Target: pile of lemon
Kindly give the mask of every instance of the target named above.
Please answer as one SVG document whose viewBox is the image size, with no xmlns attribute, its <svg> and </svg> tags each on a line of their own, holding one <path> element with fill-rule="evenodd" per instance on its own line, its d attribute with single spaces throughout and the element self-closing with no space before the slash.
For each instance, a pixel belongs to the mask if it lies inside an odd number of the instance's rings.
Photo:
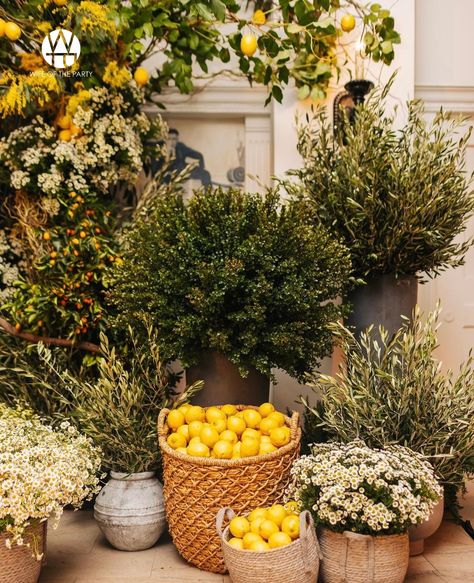
<svg viewBox="0 0 474 583">
<path fill-rule="evenodd" d="M 247 516 L 234 517 L 230 522 L 229 529 L 232 536 L 226 543 L 241 550 L 247 550 L 257 552 L 263 552 L 288 545 L 298 538 L 300 534 L 299 525 L 299 516 L 296 503 L 292 501 L 284 505 L 276 504 L 268 508 L 256 508 Z"/>
<path fill-rule="evenodd" d="M 211 457 L 219 459 L 236 459 L 272 453 L 290 442 L 290 429 L 285 424 L 285 416 L 280 412 L 276 411 L 272 403 L 264 403 L 257 409 L 248 408 L 240 411 L 233 405 L 213 406 L 206 409 L 196 406 L 185 404 L 176 409 L 171 410 L 167 417 L 167 424 L 171 432 L 167 438 L 167 442 L 173 449 L 191 456 L 206 457 Z"/>
</svg>

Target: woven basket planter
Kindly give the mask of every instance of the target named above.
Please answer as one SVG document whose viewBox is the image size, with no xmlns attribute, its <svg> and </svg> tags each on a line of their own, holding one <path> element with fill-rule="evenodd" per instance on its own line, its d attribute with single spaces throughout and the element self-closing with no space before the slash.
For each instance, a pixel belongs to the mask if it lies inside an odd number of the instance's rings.
<svg viewBox="0 0 474 583">
<path fill-rule="evenodd" d="M 319 571 L 319 565 L 321 554 L 311 515 L 307 510 L 300 514 L 300 538 L 283 547 L 264 552 L 252 552 L 235 548 L 226 542 L 232 537 L 228 525 L 223 532 L 222 527 L 225 518 L 232 519 L 235 514 L 231 509 L 222 508 L 219 512 L 216 519 L 217 532 L 220 536 L 225 563 L 233 583 L 261 583 L 265 581 L 272 582 L 297 583 L 316 583 Z"/>
<path fill-rule="evenodd" d="M 23 546 L 12 544 L 11 550 L 7 548 L 5 542 L 10 536 L 4 532 L 0 533 L 0 583 L 37 583 L 44 560 L 37 561 L 32 554 L 32 548 L 37 549 L 44 554 L 46 550 L 46 536 L 47 522 L 42 523 L 36 523 L 27 528 L 23 536 L 25 543 L 30 543 L 31 547 Z"/>
<path fill-rule="evenodd" d="M 409 559 L 409 543 L 408 534 L 381 536 L 376 537 L 348 532 L 336 533 L 323 528 L 319 534 L 319 540 L 323 557 L 321 569 L 323 583 L 403 583 L 407 571 Z"/>
<path fill-rule="evenodd" d="M 201 569 L 217 573 L 226 573 L 220 538 L 215 529 L 216 515 L 221 508 L 230 507 L 239 515 L 248 513 L 257 506 L 268 506 L 281 501 L 290 480 L 290 470 L 292 463 L 299 453 L 301 433 L 298 413 L 294 412 L 290 420 L 287 416 L 286 421 L 291 430 L 291 440 L 287 445 L 269 454 L 240 459 L 226 460 L 194 457 L 175 451 L 166 442 L 168 431 L 166 424 L 167 409 L 162 409 L 158 421 L 158 433 L 163 463 L 165 508 L 171 536 L 176 547 L 185 560 Z M 249 407 L 239 405 L 237 409 L 241 410 Z"/>
</svg>

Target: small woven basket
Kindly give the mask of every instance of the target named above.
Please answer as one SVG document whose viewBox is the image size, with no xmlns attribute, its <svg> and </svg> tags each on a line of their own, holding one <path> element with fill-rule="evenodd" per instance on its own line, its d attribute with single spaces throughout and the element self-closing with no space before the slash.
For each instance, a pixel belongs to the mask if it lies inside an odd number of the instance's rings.
<svg viewBox="0 0 474 583">
<path fill-rule="evenodd" d="M 286 417 L 286 422 L 290 429 L 291 440 L 288 444 L 271 453 L 247 458 L 227 460 L 194 457 L 178 452 L 170 447 L 166 440 L 168 433 L 166 419 L 169 409 L 163 409 L 160 413 L 158 421 L 158 433 L 163 463 L 165 508 L 171 536 L 176 547 L 185 560 L 203 570 L 219 573 L 226 573 L 220 538 L 215 529 L 215 518 L 220 508 L 231 507 L 239 514 L 245 514 L 258 506 L 268 506 L 281 501 L 290 480 L 290 467 L 299 453 L 301 430 L 299 426 L 299 415 L 295 411 L 291 418 Z M 256 408 L 239 405 L 236 409 Z"/>
<path fill-rule="evenodd" d="M 228 526 L 222 531 L 223 522 L 225 518 L 231 520 L 235 515 L 231 509 L 224 508 L 219 511 L 216 520 L 216 527 L 221 540 L 224 559 L 233 583 L 300 583 L 316 583 L 318 577 L 321 554 L 314 527 L 313 520 L 309 512 L 305 511 L 300 514 L 300 537 L 287 546 L 264 552 L 252 552 L 235 548 L 226 542 L 232 537 Z"/>
<path fill-rule="evenodd" d="M 32 549 L 37 549 L 44 554 L 46 549 L 46 522 L 41 523 L 36 522 L 25 530 L 23 537 L 25 543 L 30 543 L 30 548 L 25 545 L 19 546 L 13 543 L 11 549 L 6 547 L 6 540 L 11 537 L 5 532 L 0 533 L 0 583 L 37 583 L 39 578 L 42 565 L 44 561 L 38 560 L 34 557 Z"/>
<path fill-rule="evenodd" d="M 408 534 L 398 535 L 376 536 L 362 535 L 350 532 L 336 533 L 323 528 L 319 534 L 319 539 L 323 556 L 321 567 L 322 579 L 324 583 L 403 583 L 407 571 L 409 559 L 409 541 Z"/>
</svg>

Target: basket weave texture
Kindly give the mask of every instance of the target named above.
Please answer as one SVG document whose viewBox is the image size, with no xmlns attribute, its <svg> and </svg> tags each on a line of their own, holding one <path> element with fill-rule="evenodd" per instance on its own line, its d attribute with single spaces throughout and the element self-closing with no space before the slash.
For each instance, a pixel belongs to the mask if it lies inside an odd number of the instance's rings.
<svg viewBox="0 0 474 583">
<path fill-rule="evenodd" d="M 321 555 L 312 517 L 308 511 L 302 512 L 300 516 L 300 537 L 287 546 L 264 552 L 252 552 L 235 548 L 227 543 L 231 536 L 228 525 L 222 532 L 222 524 L 225 516 L 230 520 L 235 515 L 232 510 L 223 508 L 219 511 L 216 521 L 217 532 L 221 538 L 223 552 L 226 565 L 233 583 L 316 583 L 318 577 L 320 556 Z"/>
<path fill-rule="evenodd" d="M 8 533 L 2 532 L 0 535 L 0 583 L 37 583 L 39 578 L 42 565 L 42 561 L 38 561 L 32 555 L 32 549 L 25 545 L 19 546 L 13 543 L 11 549 L 7 548 L 5 543 L 9 537 Z M 46 541 L 46 522 L 41 523 L 37 522 L 26 529 L 23 538 L 25 542 L 45 553 Z"/>
<path fill-rule="evenodd" d="M 323 556 L 321 565 L 322 581 L 326 583 L 403 583 L 407 571 L 409 559 L 409 543 L 408 534 L 380 536 L 375 537 L 348 532 L 336 533 L 323 528 L 319 534 L 319 539 Z"/>
<path fill-rule="evenodd" d="M 291 440 L 288 444 L 269 454 L 239 459 L 227 460 L 194 457 L 178 452 L 170 447 L 166 441 L 168 430 L 166 423 L 168 409 L 163 409 L 160 413 L 158 421 L 158 433 L 163 462 L 165 507 L 171 536 L 176 547 L 185 560 L 201 569 L 217 573 L 226 573 L 220 538 L 215 529 L 216 515 L 221 508 L 232 507 L 237 514 L 245 514 L 258 506 L 267 506 L 281 501 L 290 480 L 290 470 L 292 463 L 299 453 L 301 434 L 298 413 L 294 412 L 291 418 L 286 417 L 286 422 L 290 429 Z M 257 407 L 238 405 L 237 410 Z"/>
</svg>

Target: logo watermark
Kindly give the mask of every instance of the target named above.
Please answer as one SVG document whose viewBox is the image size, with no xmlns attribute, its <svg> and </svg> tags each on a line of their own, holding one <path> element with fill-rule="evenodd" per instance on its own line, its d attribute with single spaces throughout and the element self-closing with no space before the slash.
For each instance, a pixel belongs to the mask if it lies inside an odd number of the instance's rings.
<svg viewBox="0 0 474 583">
<path fill-rule="evenodd" d="M 58 69 L 64 69 L 73 66 L 77 61 L 80 55 L 81 47 L 79 39 L 71 32 L 65 29 L 57 29 L 47 34 L 42 43 L 42 54 L 45 61 L 51 66 Z"/>
</svg>

